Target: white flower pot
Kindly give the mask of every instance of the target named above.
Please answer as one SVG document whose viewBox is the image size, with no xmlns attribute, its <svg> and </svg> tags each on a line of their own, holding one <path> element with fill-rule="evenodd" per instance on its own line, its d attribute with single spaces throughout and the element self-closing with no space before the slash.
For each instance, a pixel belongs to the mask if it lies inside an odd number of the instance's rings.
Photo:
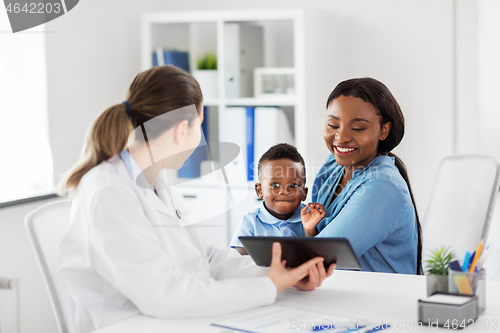
<svg viewBox="0 0 500 333">
<path fill-rule="evenodd" d="M 435 292 L 439 292 L 448 293 L 448 276 L 446 275 L 426 275 L 427 292 L 427 296 L 431 295 Z"/>
<path fill-rule="evenodd" d="M 204 99 L 213 99 L 218 98 L 219 93 L 218 92 L 218 70 L 193 70 L 193 76 L 198 82 L 201 88 Z"/>
</svg>

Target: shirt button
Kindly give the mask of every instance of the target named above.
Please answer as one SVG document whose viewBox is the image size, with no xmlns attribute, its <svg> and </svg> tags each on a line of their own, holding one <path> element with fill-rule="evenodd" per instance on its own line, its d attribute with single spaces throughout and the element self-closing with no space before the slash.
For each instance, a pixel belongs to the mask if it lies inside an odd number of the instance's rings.
<svg viewBox="0 0 500 333">
<path fill-rule="evenodd" d="M 182 214 L 180 210 L 178 208 L 176 211 L 176 215 L 177 215 L 179 219 L 182 219 Z"/>
</svg>

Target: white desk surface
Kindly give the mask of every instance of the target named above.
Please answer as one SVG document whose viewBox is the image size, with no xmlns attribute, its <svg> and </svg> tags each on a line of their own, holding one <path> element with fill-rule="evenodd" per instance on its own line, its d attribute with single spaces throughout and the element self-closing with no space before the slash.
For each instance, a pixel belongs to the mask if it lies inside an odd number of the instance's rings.
<svg viewBox="0 0 500 333">
<path fill-rule="evenodd" d="M 378 323 L 384 322 L 392 325 L 390 332 L 449 331 L 445 328 L 431 328 L 427 326 L 418 326 L 418 299 L 426 298 L 426 278 L 422 276 L 345 271 L 337 270 L 330 278 L 326 279 L 321 287 L 313 291 L 306 292 L 291 288 L 278 295 L 276 304 L 294 308 L 339 316 L 365 320 Z M 144 333 L 187 332 L 221 332 L 210 324 L 228 316 L 209 317 L 171 320 L 157 319 L 139 315 L 96 331 L 96 333 L 129 333 L 136 332 Z M 486 312 L 481 315 L 476 323 L 468 327 L 466 332 L 500 332 L 500 281 L 487 281 L 486 288 Z"/>
</svg>

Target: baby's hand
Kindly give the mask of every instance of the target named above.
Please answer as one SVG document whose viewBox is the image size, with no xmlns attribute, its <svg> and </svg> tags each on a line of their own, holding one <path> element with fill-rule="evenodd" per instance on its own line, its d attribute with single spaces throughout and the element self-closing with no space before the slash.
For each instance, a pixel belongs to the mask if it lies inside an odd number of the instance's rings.
<svg viewBox="0 0 500 333">
<path fill-rule="evenodd" d="M 327 214 L 322 204 L 316 203 L 308 203 L 301 211 L 301 218 L 305 233 L 307 237 L 311 237 L 317 235 L 316 227 L 320 220 Z"/>
</svg>

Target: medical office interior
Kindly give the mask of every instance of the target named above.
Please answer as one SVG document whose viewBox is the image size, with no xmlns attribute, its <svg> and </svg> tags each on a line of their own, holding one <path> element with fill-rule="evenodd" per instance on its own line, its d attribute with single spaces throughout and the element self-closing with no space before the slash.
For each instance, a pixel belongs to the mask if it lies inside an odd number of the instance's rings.
<svg viewBox="0 0 500 333">
<path fill-rule="evenodd" d="M 47 333 L 57 331 L 56 321 L 24 224 L 25 215 L 41 205 L 59 200 L 54 194 L 56 185 L 66 171 L 76 163 L 83 147 L 86 130 L 97 115 L 108 107 L 125 100 L 125 92 L 136 74 L 149 68 L 170 50 L 186 52 L 191 72 L 202 85 L 207 123 L 204 129 L 207 139 L 245 144 L 245 116 L 250 106 L 255 118 L 255 160 L 274 143 L 284 141 L 294 144 L 306 159 L 308 186 L 328 152 L 321 136 L 328 94 L 343 79 L 372 76 L 387 85 L 399 102 L 406 119 L 406 130 L 403 142 L 393 151 L 406 163 L 421 220 L 425 216 L 439 164 L 447 156 L 466 154 L 491 155 L 500 161 L 500 37 L 500 2 L 492 0 L 354 0 L 310 1 L 288 0 L 255 1 L 85 0 L 56 20 L 12 35 L 6 11 L 0 9 L 0 98 L 2 163 L 0 167 L 0 276 L 19 280 L 19 300 L 14 291 L 0 290 L 0 332 Z M 229 204 L 225 190 L 217 174 L 201 176 L 188 170 L 177 185 L 190 205 L 199 209 L 200 219 L 209 217 L 206 223 L 218 227 L 205 229 L 207 237 L 223 246 L 228 246 L 233 231 L 243 214 L 258 204 L 253 189 L 254 180 L 246 173 L 247 161 L 230 159 L 223 167 L 235 178 L 233 191 L 235 202 Z M 496 246 L 490 255 L 487 278 L 500 281 L 500 209 L 498 203 L 491 220 L 488 241 Z M 197 60 L 208 54 L 215 54 L 219 61 L 214 83 L 201 83 L 206 78 L 196 75 Z M 15 314 L 20 312 L 21 329 L 17 331 Z"/>
</svg>

